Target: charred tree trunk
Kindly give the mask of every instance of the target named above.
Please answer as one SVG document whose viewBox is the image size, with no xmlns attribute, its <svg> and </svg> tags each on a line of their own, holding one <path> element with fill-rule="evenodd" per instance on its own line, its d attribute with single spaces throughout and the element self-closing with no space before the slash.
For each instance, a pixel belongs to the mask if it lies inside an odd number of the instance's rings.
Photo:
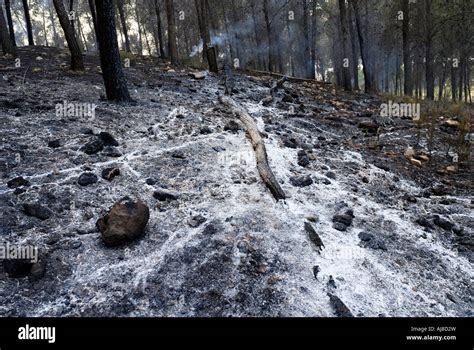
<svg viewBox="0 0 474 350">
<path fill-rule="evenodd" d="M 412 74 L 410 46 L 410 40 L 409 25 L 410 21 L 409 0 L 402 0 L 403 21 L 402 26 L 402 44 L 404 72 L 404 94 L 410 97 L 413 93 Z"/>
<path fill-rule="evenodd" d="M 34 45 L 34 42 L 32 28 L 31 20 L 30 16 L 28 3 L 27 0 L 22 0 L 25 17 L 26 24 L 27 28 L 28 41 L 29 45 Z"/>
<path fill-rule="evenodd" d="M 178 64 L 178 60 L 177 39 L 175 19 L 174 0 L 166 0 L 166 9 L 168 24 L 168 52 L 171 60 L 171 64 L 174 65 Z"/>
<path fill-rule="evenodd" d="M 14 29 L 11 12 L 10 0 L 5 0 L 5 6 L 6 14 L 8 25 L 10 38 L 13 46 L 16 46 L 16 42 L 15 38 Z"/>
<path fill-rule="evenodd" d="M 162 23 L 161 16 L 161 12 L 159 7 L 158 0 L 154 0 L 154 4 L 156 17 L 157 21 L 157 30 L 159 46 L 159 53 L 160 57 L 164 58 L 166 57 L 165 50 L 165 43 L 163 37 Z"/>
<path fill-rule="evenodd" d="M 96 39 L 97 47 L 100 51 L 100 48 L 97 36 L 97 17 L 95 4 L 95 0 L 88 0 L 89 6 L 91 13 L 94 30 L 95 35 Z"/>
<path fill-rule="evenodd" d="M 350 65 L 346 66 L 343 64 L 344 60 L 349 60 L 348 45 L 348 36 L 347 23 L 348 25 L 345 0 L 338 0 L 339 8 L 339 14 L 341 30 L 343 59 L 340 64 L 341 64 L 341 68 L 343 77 L 343 84 L 344 90 L 349 91 L 351 90 Z"/>
<path fill-rule="evenodd" d="M 2 45 L 3 52 L 4 54 L 8 54 L 15 55 L 16 51 L 12 41 L 11 40 L 8 30 L 4 15 L 2 6 L 0 4 L 0 41 Z"/>
<path fill-rule="evenodd" d="M 310 63 L 309 61 L 310 68 L 309 77 L 310 75 L 311 79 L 315 79 L 316 77 L 316 51 L 317 29 L 317 24 L 318 26 L 317 19 L 316 11 L 317 9 L 317 2 L 313 0 L 313 6 L 311 10 L 312 11 L 311 22 L 310 48 Z"/>
<path fill-rule="evenodd" d="M 352 6 L 349 5 L 348 9 L 349 13 L 348 15 L 349 27 L 351 42 L 352 66 L 351 64 L 352 70 L 354 86 L 355 91 L 360 89 L 359 84 L 359 78 L 358 73 L 359 75 L 358 66 L 359 58 L 357 50 L 357 43 L 356 30 L 354 27 L 354 16 Z"/>
<path fill-rule="evenodd" d="M 96 2 L 98 30 L 97 36 L 100 44 L 100 56 L 102 72 L 105 87 L 108 100 L 123 101 L 131 101 L 121 64 L 116 31 L 114 5 L 113 0 L 101 0 Z"/>
<path fill-rule="evenodd" d="M 117 3 L 118 10 L 122 29 L 125 40 L 125 49 L 127 53 L 131 53 L 131 48 L 129 39 L 128 32 L 125 15 L 124 10 L 124 1 L 122 0 L 118 0 Z"/>
<path fill-rule="evenodd" d="M 452 100 L 455 101 L 457 100 L 457 80 L 456 76 L 457 76 L 456 68 L 451 62 L 451 84 Z"/>
<path fill-rule="evenodd" d="M 425 66 L 426 82 L 427 96 L 426 94 L 427 99 L 434 100 L 434 80 L 433 53 L 432 54 L 433 46 L 432 48 L 433 37 L 432 20 L 433 22 L 432 9 L 432 5 L 431 0 L 425 0 L 426 29 L 425 54 L 426 65 Z"/>
<path fill-rule="evenodd" d="M 356 24 L 357 31 L 359 42 L 361 56 L 362 60 L 364 77 L 364 89 L 366 93 L 370 92 L 372 91 L 372 87 L 370 74 L 368 64 L 368 60 L 366 48 L 361 26 L 361 22 L 359 6 L 359 0 L 351 0 L 351 4 L 353 7 Z"/>
<path fill-rule="evenodd" d="M 284 200 L 286 196 L 275 177 L 268 163 L 268 158 L 264 142 L 260 132 L 253 118 L 239 105 L 229 96 L 220 96 L 219 99 L 221 103 L 228 107 L 231 112 L 237 115 L 244 126 L 251 141 L 256 157 L 257 168 L 262 179 L 276 200 Z"/>
<path fill-rule="evenodd" d="M 71 54 L 71 70 L 84 70 L 83 57 L 77 40 L 75 36 L 65 8 L 62 0 L 52 0 L 59 19 L 62 28 L 64 32 L 67 43 Z"/>
<path fill-rule="evenodd" d="M 272 72 L 277 72 L 277 51 L 275 45 L 275 40 L 273 32 L 273 28 L 270 17 L 270 10 L 271 12 L 269 0 L 263 0 L 263 8 L 266 27 L 267 31 L 268 39 L 268 58 L 269 56 L 268 65 L 268 70 Z"/>
</svg>

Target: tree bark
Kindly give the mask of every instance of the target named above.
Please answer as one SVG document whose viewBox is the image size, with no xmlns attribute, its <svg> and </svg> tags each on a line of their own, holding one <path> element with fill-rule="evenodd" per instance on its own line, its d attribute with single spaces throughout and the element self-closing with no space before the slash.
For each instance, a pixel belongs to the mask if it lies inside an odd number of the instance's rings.
<svg viewBox="0 0 474 350">
<path fill-rule="evenodd" d="M 431 100 L 434 100 L 434 79 L 433 54 L 432 52 L 433 48 L 432 46 L 433 38 L 432 21 L 433 23 L 432 9 L 432 5 L 431 0 L 424 0 L 425 2 L 426 29 L 425 48 L 425 56 L 426 64 L 425 62 L 426 85 L 427 93 L 426 97 Z"/>
<path fill-rule="evenodd" d="M 168 24 L 168 51 L 171 61 L 171 65 L 178 65 L 178 59 L 177 40 L 175 19 L 174 0 L 166 0 L 166 9 Z"/>
<path fill-rule="evenodd" d="M 347 38 L 348 36 L 347 23 L 348 25 L 345 0 L 338 0 L 339 10 L 342 41 L 342 45 L 343 59 L 340 63 L 343 77 L 343 84 L 344 90 L 349 91 L 351 90 L 350 65 L 349 67 L 344 67 L 343 62 L 344 58 L 345 59 L 349 60 L 348 46 L 348 42 Z"/>
<path fill-rule="evenodd" d="M 94 30 L 95 35 L 96 39 L 97 47 L 100 51 L 100 49 L 97 37 L 97 17 L 95 4 L 95 0 L 88 0 L 89 6 L 91 13 Z"/>
<path fill-rule="evenodd" d="M 2 45 L 2 49 L 4 54 L 8 54 L 15 55 L 16 51 L 12 41 L 11 40 L 5 19 L 2 6 L 0 4 L 0 41 Z"/>
<path fill-rule="evenodd" d="M 10 0 L 5 0 L 5 7 L 7 20 L 9 31 L 10 36 L 13 46 L 16 46 L 16 42 L 15 38 L 14 29 L 11 12 Z"/>
<path fill-rule="evenodd" d="M 130 41 L 129 40 L 128 32 L 125 15 L 124 10 L 124 1 L 122 0 L 117 0 L 117 4 L 120 20 L 123 33 L 125 40 L 125 48 L 127 53 L 131 53 Z"/>
<path fill-rule="evenodd" d="M 103 78 L 108 100 L 123 101 L 129 101 L 131 100 L 122 68 L 118 46 L 116 30 L 114 5 L 113 0 L 101 0 L 96 2 L 98 30 L 97 36 L 100 44 L 100 58 Z"/>
<path fill-rule="evenodd" d="M 84 70 L 83 57 L 77 40 L 72 29 L 71 24 L 68 18 L 68 13 L 67 13 L 62 0 L 52 0 L 59 19 L 62 28 L 64 32 L 65 36 L 71 55 L 71 70 Z"/>
<path fill-rule="evenodd" d="M 402 26 L 402 48 L 403 54 L 404 76 L 404 94 L 410 97 L 413 93 L 412 72 L 410 46 L 410 36 L 409 27 L 410 21 L 409 0 L 402 0 L 403 21 Z"/>
<path fill-rule="evenodd" d="M 358 74 L 359 74 L 358 66 L 359 58 L 357 50 L 357 39 L 356 35 L 357 31 L 354 27 L 354 19 L 353 8 L 349 4 L 348 9 L 348 15 L 349 27 L 351 42 L 352 65 L 351 63 L 353 77 L 354 87 L 355 91 L 360 89 L 359 84 L 359 78 Z"/>
<path fill-rule="evenodd" d="M 166 57 L 165 50 L 165 43 L 163 37 L 162 23 L 161 16 L 161 12 L 159 7 L 158 0 L 154 0 L 156 18 L 157 20 L 157 30 L 159 46 L 159 53 L 160 57 L 164 58 Z"/>
<path fill-rule="evenodd" d="M 34 43 L 32 28 L 31 19 L 30 17 L 29 8 L 27 0 L 22 0 L 25 17 L 26 24 L 27 28 L 28 42 L 30 46 L 35 44 Z"/>
<path fill-rule="evenodd" d="M 239 105 L 229 96 L 220 96 L 219 98 L 220 102 L 230 109 L 231 112 L 237 115 L 244 126 L 251 141 L 256 157 L 257 168 L 263 181 L 276 200 L 284 200 L 286 196 L 275 177 L 269 165 L 265 145 L 260 132 L 253 118 Z"/>
<path fill-rule="evenodd" d="M 360 13 L 359 6 L 359 0 L 350 0 L 353 7 L 356 24 L 357 31 L 359 42 L 361 56 L 362 60 L 364 77 L 364 91 L 367 93 L 372 91 L 372 86 L 370 74 L 368 64 L 368 59 L 365 44 L 364 38 L 362 33 Z"/>
</svg>

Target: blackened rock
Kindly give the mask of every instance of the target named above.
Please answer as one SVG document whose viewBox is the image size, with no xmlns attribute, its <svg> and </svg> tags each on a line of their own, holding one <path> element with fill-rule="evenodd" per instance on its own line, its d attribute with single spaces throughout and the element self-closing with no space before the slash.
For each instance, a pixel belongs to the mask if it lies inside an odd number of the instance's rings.
<svg viewBox="0 0 474 350">
<path fill-rule="evenodd" d="M 146 184 L 151 186 L 155 185 L 157 181 L 155 179 L 149 178 L 147 179 L 146 180 Z"/>
<path fill-rule="evenodd" d="M 203 233 L 205 235 L 215 235 L 219 230 L 218 224 L 211 222 L 204 228 Z"/>
<path fill-rule="evenodd" d="M 224 131 L 238 132 L 240 128 L 239 124 L 235 121 L 234 120 L 230 120 L 224 127 Z"/>
<path fill-rule="evenodd" d="M 347 226 L 339 222 L 335 222 L 334 224 L 333 222 L 333 228 L 337 230 L 342 232 L 347 230 Z"/>
<path fill-rule="evenodd" d="M 156 199 L 163 202 L 169 200 L 176 200 L 180 197 L 178 196 L 180 195 L 173 193 L 160 189 L 154 191 L 153 196 Z"/>
<path fill-rule="evenodd" d="M 209 126 L 203 126 L 200 130 L 200 134 L 204 135 L 207 134 L 212 134 L 212 131 Z"/>
<path fill-rule="evenodd" d="M 335 180 L 336 178 L 336 174 L 333 172 L 327 172 L 326 175 L 328 178 Z"/>
<path fill-rule="evenodd" d="M 337 289 L 337 287 L 332 275 L 331 276 L 330 274 L 329 279 L 327 284 L 328 288 L 333 289 Z"/>
<path fill-rule="evenodd" d="M 6 259 L 2 261 L 4 270 L 10 278 L 22 278 L 27 276 L 31 271 L 32 267 L 34 263 L 28 259 Z"/>
<path fill-rule="evenodd" d="M 51 210 L 37 203 L 26 203 L 24 204 L 23 205 L 23 210 L 26 215 L 30 216 L 35 217 L 41 220 L 45 220 L 49 219 L 52 215 L 52 214 Z"/>
<path fill-rule="evenodd" d="M 119 146 L 119 144 L 116 140 L 110 133 L 106 132 L 100 132 L 98 136 L 99 136 L 100 140 L 103 142 L 104 146 L 115 146 L 115 147 Z"/>
<path fill-rule="evenodd" d="M 308 236 L 310 240 L 315 246 L 318 252 L 322 252 L 321 251 L 324 246 L 324 245 L 321 239 L 312 226 L 309 222 L 305 222 L 304 226 L 305 230 L 308 234 Z"/>
<path fill-rule="evenodd" d="M 309 176 L 294 176 L 290 178 L 290 180 L 291 184 L 296 187 L 305 187 L 309 186 L 313 184 L 313 181 L 311 177 Z"/>
<path fill-rule="evenodd" d="M 204 217 L 200 215 L 196 215 L 198 216 L 193 216 L 188 222 L 189 226 L 195 228 L 199 226 L 208 220 Z"/>
<path fill-rule="evenodd" d="M 352 216 L 346 212 L 345 214 L 340 214 L 336 215 L 333 217 L 333 221 L 334 223 L 338 222 L 344 224 L 345 226 L 349 226 L 351 225 L 353 220 L 353 216 Z"/>
<path fill-rule="evenodd" d="M 48 147 L 53 148 L 59 148 L 60 146 L 60 140 L 52 140 L 48 142 Z"/>
<path fill-rule="evenodd" d="M 430 219 L 429 219 L 425 217 L 421 217 L 416 220 L 416 223 L 423 227 L 430 229 L 434 229 L 434 226 Z"/>
<path fill-rule="evenodd" d="M 372 234 L 364 232 L 360 232 L 359 235 L 358 235 L 361 241 L 360 245 L 363 247 L 372 249 L 377 250 L 382 250 L 386 251 L 387 249 L 385 242 L 377 238 Z"/>
<path fill-rule="evenodd" d="M 318 265 L 314 265 L 316 266 L 313 266 L 313 274 L 316 280 L 317 280 L 317 276 L 320 271 L 320 267 Z"/>
<path fill-rule="evenodd" d="M 97 153 L 103 150 L 104 146 L 103 141 L 99 139 L 96 138 L 89 142 L 87 144 L 80 148 L 81 151 L 87 154 L 92 155 Z"/>
<path fill-rule="evenodd" d="M 89 172 L 86 172 L 81 174 L 78 180 L 78 184 L 82 186 L 87 186 L 95 183 L 98 181 L 98 177 L 94 174 Z"/>
<path fill-rule="evenodd" d="M 336 316 L 339 317 L 354 317 L 348 307 L 344 304 L 340 298 L 330 293 L 326 294 L 328 295 L 330 299 L 330 303 L 333 309 Z"/>
<path fill-rule="evenodd" d="M 114 205 L 106 215 L 98 220 L 96 224 L 97 227 L 102 234 L 102 239 L 107 246 L 117 246 L 130 241 L 134 240 L 143 235 L 144 232 L 149 219 L 149 209 L 142 201 L 132 201 L 130 198 L 126 197 Z"/>
<path fill-rule="evenodd" d="M 454 225 L 453 223 L 446 219 L 439 216 L 440 215 L 435 215 L 433 220 L 434 224 L 440 227 L 446 231 L 451 231 Z"/>
<path fill-rule="evenodd" d="M 282 102 L 291 103 L 293 103 L 294 99 L 293 98 L 290 94 L 285 94 L 283 98 L 282 97 Z"/>
<path fill-rule="evenodd" d="M 112 181 L 116 176 L 120 175 L 120 169 L 115 167 L 109 167 L 111 168 L 107 168 L 102 171 L 102 178 L 108 181 Z"/>
<path fill-rule="evenodd" d="M 8 188 L 12 188 L 10 189 L 17 188 L 23 186 L 28 186 L 30 185 L 29 181 L 20 176 L 19 176 L 8 181 L 7 184 Z"/>
<path fill-rule="evenodd" d="M 298 165 L 305 167 L 310 164 L 310 161 L 308 155 L 304 150 L 300 150 L 297 155 L 298 157 Z"/>
<path fill-rule="evenodd" d="M 116 148 L 112 146 L 106 146 L 103 150 L 102 154 L 105 156 L 112 157 L 113 157 L 117 158 L 122 156 L 122 153 Z"/>
</svg>

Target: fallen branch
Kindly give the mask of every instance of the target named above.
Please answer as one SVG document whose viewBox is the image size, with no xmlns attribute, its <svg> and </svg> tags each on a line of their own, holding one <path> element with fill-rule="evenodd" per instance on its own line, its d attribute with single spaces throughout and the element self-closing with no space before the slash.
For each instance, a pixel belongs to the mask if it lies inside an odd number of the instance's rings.
<svg viewBox="0 0 474 350">
<path fill-rule="evenodd" d="M 245 73 L 249 75 L 263 75 L 277 77 L 281 78 L 286 77 L 286 80 L 290 81 L 299 82 L 305 82 L 319 84 L 328 85 L 332 85 L 332 83 L 330 82 L 319 81 L 315 79 L 299 78 L 286 76 L 282 74 L 272 72 L 256 70 L 248 69 L 241 69 L 241 72 L 245 74 Z"/>
<path fill-rule="evenodd" d="M 220 96 L 219 101 L 224 105 L 229 108 L 231 112 L 237 115 L 244 126 L 245 127 L 251 141 L 256 157 L 257 168 L 262 179 L 273 195 L 276 200 L 285 199 L 286 196 L 276 179 L 268 163 L 268 159 L 266 149 L 261 135 L 253 118 L 234 100 L 228 96 Z"/>
</svg>

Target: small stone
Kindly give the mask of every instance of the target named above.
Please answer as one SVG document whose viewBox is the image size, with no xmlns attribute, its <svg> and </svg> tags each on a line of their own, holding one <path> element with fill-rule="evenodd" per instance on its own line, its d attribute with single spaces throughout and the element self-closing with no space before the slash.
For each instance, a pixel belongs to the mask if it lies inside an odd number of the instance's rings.
<svg viewBox="0 0 474 350">
<path fill-rule="evenodd" d="M 311 177 L 309 176 L 294 176 L 290 178 L 290 180 L 291 184 L 296 187 L 305 187 L 309 186 L 313 184 L 313 181 Z"/>
<path fill-rule="evenodd" d="M 48 142 L 48 147 L 53 148 L 59 148 L 60 146 L 60 140 L 52 140 Z"/>
<path fill-rule="evenodd" d="M 112 146 L 106 146 L 103 150 L 102 154 L 105 156 L 111 157 L 115 157 L 115 158 L 123 156 L 122 155 L 122 153 L 116 148 Z"/>
<path fill-rule="evenodd" d="M 149 208 L 142 202 L 140 200 L 134 201 L 127 197 L 126 197 L 114 205 L 106 215 L 98 220 L 96 224 L 98 229 L 102 234 L 102 239 L 107 246 L 117 246 L 130 241 L 134 240 L 143 235 L 145 229 L 149 219 Z"/>
<path fill-rule="evenodd" d="M 115 167 L 109 167 L 111 168 L 107 168 L 102 171 L 102 178 L 108 181 L 112 181 L 116 176 L 120 175 L 120 169 Z"/>
<path fill-rule="evenodd" d="M 160 189 L 159 189 L 155 191 L 154 190 L 153 197 L 156 199 L 163 202 L 169 200 L 171 201 L 176 200 L 179 198 L 179 195 L 175 193 L 170 192 Z"/>
<path fill-rule="evenodd" d="M 29 181 L 20 176 L 19 176 L 8 181 L 7 184 L 8 188 L 14 189 L 22 186 L 28 186 L 30 185 Z"/>
<path fill-rule="evenodd" d="M 336 179 L 336 175 L 335 173 L 330 171 L 331 172 L 327 172 L 326 175 L 327 177 L 334 180 Z"/>
<path fill-rule="evenodd" d="M 332 275 L 330 275 L 329 278 L 329 280 L 327 284 L 330 289 L 337 289 L 337 287 Z"/>
<path fill-rule="evenodd" d="M 51 210 L 43 206 L 38 203 L 26 203 L 24 204 L 23 205 L 23 210 L 26 215 L 30 216 L 35 217 L 43 221 L 49 219 L 52 215 L 52 214 Z"/>
<path fill-rule="evenodd" d="M 100 132 L 98 136 L 99 136 L 100 140 L 103 142 L 104 146 L 115 146 L 115 147 L 119 146 L 119 144 L 116 140 L 110 133 L 106 132 L 102 131 L 104 132 Z"/>
<path fill-rule="evenodd" d="M 78 180 L 78 184 L 81 186 L 87 186 L 95 183 L 98 181 L 98 177 L 94 174 L 89 172 L 86 172 L 81 174 Z"/>
<path fill-rule="evenodd" d="M 317 276 L 320 271 L 320 267 L 318 265 L 314 265 L 316 266 L 313 266 L 313 274 L 316 280 L 318 279 Z"/>
<path fill-rule="evenodd" d="M 97 153 L 103 150 L 104 146 L 103 141 L 99 139 L 94 139 L 88 143 L 79 149 L 86 154 L 92 155 Z"/>
<path fill-rule="evenodd" d="M 330 293 L 326 294 L 328 295 L 330 299 L 330 303 L 333 309 L 336 316 L 341 317 L 353 317 L 352 313 L 351 312 L 348 307 L 344 304 L 340 298 Z"/>
<path fill-rule="evenodd" d="M 446 219 L 437 215 L 435 215 L 433 220 L 434 224 L 446 231 L 451 231 L 454 225 L 453 223 Z"/>
<path fill-rule="evenodd" d="M 205 126 L 200 129 L 200 134 L 204 135 L 207 134 L 212 134 L 212 131 L 209 126 Z"/>
<path fill-rule="evenodd" d="M 305 167 L 310 164 L 310 161 L 308 155 L 304 150 L 300 150 L 297 155 L 298 159 L 298 165 Z"/>
<path fill-rule="evenodd" d="M 333 228 L 337 230 L 342 232 L 347 230 L 347 226 L 339 222 L 335 222 L 334 224 L 333 222 Z"/>
<path fill-rule="evenodd" d="M 194 228 L 198 227 L 202 224 L 208 220 L 204 217 L 200 215 L 195 215 L 197 216 L 193 216 L 188 222 L 189 226 L 193 227 Z"/>
</svg>

